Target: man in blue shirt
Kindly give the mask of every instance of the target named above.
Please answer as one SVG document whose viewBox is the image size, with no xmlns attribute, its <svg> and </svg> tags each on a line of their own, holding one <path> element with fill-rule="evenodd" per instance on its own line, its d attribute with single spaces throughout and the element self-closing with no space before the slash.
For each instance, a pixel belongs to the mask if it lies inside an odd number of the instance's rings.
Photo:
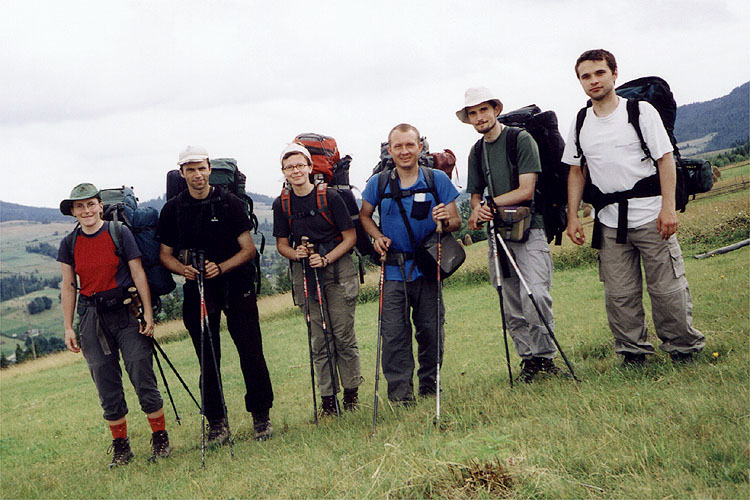
<svg viewBox="0 0 750 500">
<path fill-rule="evenodd" d="M 372 177 L 364 190 L 360 219 L 364 228 L 372 238 L 375 250 L 382 255 L 387 255 L 385 280 L 383 292 L 382 330 L 382 355 L 383 373 L 388 383 L 388 396 L 391 401 L 407 404 L 414 400 L 413 383 L 414 361 L 412 354 L 411 325 L 408 314 L 411 307 L 418 347 L 419 368 L 417 373 L 419 381 L 419 394 L 423 396 L 436 394 L 436 383 L 438 350 L 436 317 L 440 317 L 440 359 L 442 363 L 444 307 L 440 296 L 441 311 L 437 311 L 439 287 L 424 277 L 414 262 L 415 246 L 420 245 L 441 223 L 444 232 L 459 230 L 461 223 L 455 201 L 459 194 L 446 174 L 437 170 L 431 171 L 434 185 L 430 186 L 423 169 L 418 166 L 418 159 L 423 147 L 418 130 L 410 124 L 399 124 L 389 132 L 388 151 L 393 158 L 395 168 Z M 379 206 L 380 228 L 371 216 Z M 380 182 L 382 176 L 388 176 L 388 182 Z"/>
</svg>

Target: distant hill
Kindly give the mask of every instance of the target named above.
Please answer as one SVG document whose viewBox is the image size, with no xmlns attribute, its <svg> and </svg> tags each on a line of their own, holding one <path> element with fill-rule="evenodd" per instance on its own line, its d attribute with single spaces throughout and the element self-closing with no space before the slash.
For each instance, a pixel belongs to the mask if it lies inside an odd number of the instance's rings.
<svg viewBox="0 0 750 500">
<path fill-rule="evenodd" d="M 61 214 L 59 209 L 51 208 L 32 207 L 8 202 L 0 201 L 0 222 L 20 220 L 46 223 L 55 222 L 66 222 L 71 220 L 70 218 Z M 143 201 L 139 201 L 139 206 L 152 207 L 159 211 L 166 202 L 166 195 L 154 199 Z M 273 202 L 274 198 L 269 196 L 253 193 L 247 193 L 255 202 L 256 208 L 260 208 L 259 205 L 266 205 L 270 206 Z"/>
<path fill-rule="evenodd" d="M 711 136 L 706 140 L 701 141 L 700 148 L 696 153 L 730 148 L 746 142 L 750 137 L 750 81 L 732 90 L 728 95 L 708 101 L 678 106 L 675 124 L 675 137 L 678 143 L 690 142 L 692 147 L 694 141 Z"/>
</svg>

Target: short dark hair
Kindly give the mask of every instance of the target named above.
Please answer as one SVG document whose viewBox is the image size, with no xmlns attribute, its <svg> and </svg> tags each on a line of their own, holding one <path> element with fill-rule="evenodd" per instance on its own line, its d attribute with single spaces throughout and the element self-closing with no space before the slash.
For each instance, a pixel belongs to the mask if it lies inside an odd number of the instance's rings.
<svg viewBox="0 0 750 500">
<path fill-rule="evenodd" d="M 416 134 L 417 139 L 418 143 L 421 143 L 421 136 L 417 128 L 412 125 L 405 123 L 401 123 L 392 128 L 388 135 L 388 141 L 390 144 L 390 139 L 393 132 L 398 130 L 400 132 L 404 133 L 412 131 Z"/>
<path fill-rule="evenodd" d="M 617 71 L 617 65 L 614 54 L 604 49 L 593 49 L 586 51 L 579 56 L 575 64 L 574 70 L 577 78 L 579 77 L 577 69 L 580 64 L 585 61 L 597 61 L 604 60 L 613 74 Z"/>
<path fill-rule="evenodd" d="M 290 157 L 294 155 L 300 155 L 304 157 L 308 166 L 312 166 L 312 162 L 308 159 L 308 157 L 301 152 L 297 151 L 290 151 L 284 155 L 281 161 L 283 162 L 284 161 Z"/>
<path fill-rule="evenodd" d="M 211 168 L 211 163 L 209 158 L 204 159 L 206 160 L 200 160 L 202 161 L 196 163 L 202 163 L 204 161 L 206 161 L 209 168 Z M 195 163 L 197 162 L 187 162 L 180 165 L 180 171 L 184 172 L 183 168 L 185 164 L 186 165 L 190 163 Z"/>
</svg>

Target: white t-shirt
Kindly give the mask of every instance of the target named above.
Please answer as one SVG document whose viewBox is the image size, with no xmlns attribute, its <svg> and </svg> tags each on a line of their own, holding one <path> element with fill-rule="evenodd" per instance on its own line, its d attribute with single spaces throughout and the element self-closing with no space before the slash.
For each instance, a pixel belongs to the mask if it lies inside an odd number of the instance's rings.
<svg viewBox="0 0 750 500">
<path fill-rule="evenodd" d="M 604 117 L 594 115 L 593 108 L 589 108 L 580 133 L 580 143 L 588 166 L 592 181 L 604 194 L 631 189 L 638 180 L 648 177 L 657 172 L 651 160 L 647 158 L 643 160 L 644 154 L 634 128 L 628 122 L 626 100 L 618 97 L 618 105 L 615 111 Z M 640 101 L 640 125 L 645 140 L 654 159 L 659 159 L 666 154 L 674 150 L 657 110 L 648 102 Z M 661 209 L 662 196 L 641 198 L 633 198 L 629 200 L 628 218 L 628 228 L 638 227 L 656 219 Z M 575 119 L 570 128 L 562 160 L 566 164 L 580 166 L 580 158 L 574 158 L 577 154 L 575 143 Z M 602 209 L 599 216 L 601 223 L 609 227 L 617 228 L 618 203 L 606 206 Z"/>
</svg>

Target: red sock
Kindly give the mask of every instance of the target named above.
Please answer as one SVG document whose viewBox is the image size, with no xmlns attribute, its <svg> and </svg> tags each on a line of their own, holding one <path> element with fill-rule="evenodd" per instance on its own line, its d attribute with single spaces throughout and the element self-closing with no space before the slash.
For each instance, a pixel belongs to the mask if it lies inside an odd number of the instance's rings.
<svg viewBox="0 0 750 500">
<path fill-rule="evenodd" d="M 126 421 L 122 423 L 117 425 L 110 425 L 110 429 L 114 440 L 115 439 L 121 438 L 123 439 L 127 438 L 127 423 Z"/>
<path fill-rule="evenodd" d="M 152 430 L 152 432 L 162 431 L 165 430 L 165 417 L 163 413 L 160 417 L 150 418 L 152 417 L 147 417 Z"/>
</svg>

